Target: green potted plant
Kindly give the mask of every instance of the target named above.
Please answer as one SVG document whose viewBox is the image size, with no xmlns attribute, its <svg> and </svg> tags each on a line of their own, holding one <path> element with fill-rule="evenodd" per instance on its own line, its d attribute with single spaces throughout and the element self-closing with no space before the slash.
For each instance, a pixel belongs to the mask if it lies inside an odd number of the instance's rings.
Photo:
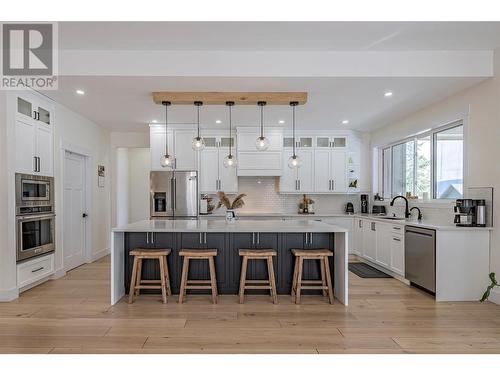
<svg viewBox="0 0 500 375">
<path fill-rule="evenodd" d="M 499 286 L 496 280 L 495 273 L 490 273 L 489 276 L 491 283 L 487 288 L 482 297 L 480 300 L 482 302 L 486 301 L 489 297 L 492 289 L 498 286 Z"/>
</svg>

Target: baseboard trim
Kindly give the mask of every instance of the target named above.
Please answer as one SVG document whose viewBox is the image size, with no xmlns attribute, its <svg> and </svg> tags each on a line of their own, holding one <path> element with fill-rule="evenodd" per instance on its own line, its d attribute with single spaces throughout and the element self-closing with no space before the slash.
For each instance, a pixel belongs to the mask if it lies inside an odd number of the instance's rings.
<svg viewBox="0 0 500 375">
<path fill-rule="evenodd" d="M 91 255 L 90 261 L 87 263 L 91 263 L 96 261 L 100 259 L 105 256 L 106 256 L 110 254 L 110 248 L 105 248 Z"/>
<path fill-rule="evenodd" d="M 490 293 L 489 301 L 496 304 L 500 305 L 500 292 L 497 288 L 497 290 L 492 290 L 491 295 Z"/>
<path fill-rule="evenodd" d="M 54 274 L 52 276 L 51 274 L 51 279 L 58 279 L 65 276 L 66 274 L 66 270 L 65 272 L 64 268 L 59 268 L 61 269 L 56 270 Z"/>
<path fill-rule="evenodd" d="M 12 301 L 18 298 L 19 296 L 19 291 L 17 287 L 9 290 L 1 290 L 0 293 L 0 302 L 7 302 Z"/>
</svg>

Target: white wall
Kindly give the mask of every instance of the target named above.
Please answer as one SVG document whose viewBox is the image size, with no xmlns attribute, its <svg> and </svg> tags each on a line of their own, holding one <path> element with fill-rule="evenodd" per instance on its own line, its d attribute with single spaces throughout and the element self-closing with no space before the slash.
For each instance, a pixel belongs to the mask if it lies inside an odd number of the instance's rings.
<svg viewBox="0 0 500 375">
<path fill-rule="evenodd" d="M 129 148 L 129 164 L 128 175 L 129 179 L 128 183 L 129 189 L 129 205 L 128 210 L 129 222 L 134 222 L 142 220 L 147 220 L 150 216 L 150 212 L 149 208 L 150 204 L 149 196 L 150 184 L 150 168 L 151 164 L 149 148 Z"/>
<path fill-rule="evenodd" d="M 116 195 L 117 197 L 118 182 L 117 153 L 118 148 L 149 148 L 149 128 L 145 127 L 145 132 L 112 132 L 110 135 L 110 153 L 111 157 L 110 161 L 111 165 L 111 179 L 110 183 L 111 187 L 111 211 L 111 227 L 115 227 L 118 222 L 117 202 Z M 148 165 L 148 172 L 150 167 Z"/>
<path fill-rule="evenodd" d="M 56 272 L 61 272 L 64 267 L 62 260 L 62 252 L 57 250 L 63 248 L 62 233 L 64 225 L 62 187 L 61 183 L 62 179 L 64 154 L 62 147 L 74 152 L 88 154 L 90 161 L 91 178 L 90 205 L 88 203 L 88 213 L 92 221 L 91 229 L 90 260 L 94 260 L 109 253 L 110 243 L 110 211 L 111 207 L 110 192 L 110 173 L 109 150 L 110 137 L 109 131 L 95 123 L 60 104 L 56 103 L 54 142 L 55 148 L 54 157 L 55 199 L 56 215 Z M 97 165 L 104 165 L 106 175 L 104 188 L 98 187 Z"/>
<path fill-rule="evenodd" d="M 116 223 L 118 226 L 128 224 L 129 222 L 129 173 L 128 171 L 129 167 L 129 148 L 116 148 L 116 155 L 116 193 L 113 200 L 116 202 Z"/>
<path fill-rule="evenodd" d="M 490 267 L 493 272 L 500 274 L 500 163 L 500 49 L 496 49 L 495 54 L 495 76 L 473 87 L 456 94 L 417 112 L 399 121 L 372 133 L 372 146 L 378 146 L 383 145 L 423 130 L 445 124 L 460 118 L 464 118 L 466 122 L 465 139 L 466 164 L 465 169 L 465 183 L 470 187 L 490 186 L 494 187 L 494 229 L 491 236 L 491 258 Z M 500 303 L 500 293 L 497 293 L 496 301 Z"/>
</svg>

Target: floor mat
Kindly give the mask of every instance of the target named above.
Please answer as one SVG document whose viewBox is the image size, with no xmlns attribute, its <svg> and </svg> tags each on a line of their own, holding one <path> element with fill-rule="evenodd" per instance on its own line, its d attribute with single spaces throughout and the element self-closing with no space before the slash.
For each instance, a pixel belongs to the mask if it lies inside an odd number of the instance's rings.
<svg viewBox="0 0 500 375">
<path fill-rule="evenodd" d="M 354 263 L 349 263 L 348 267 L 349 271 L 353 272 L 353 273 L 362 278 L 391 278 L 393 277 L 367 264 L 359 262 Z"/>
</svg>

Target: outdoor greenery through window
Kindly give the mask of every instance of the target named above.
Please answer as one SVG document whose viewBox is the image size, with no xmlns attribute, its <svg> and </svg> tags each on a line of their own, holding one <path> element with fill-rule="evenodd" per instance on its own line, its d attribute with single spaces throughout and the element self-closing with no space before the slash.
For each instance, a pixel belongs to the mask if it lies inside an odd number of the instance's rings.
<svg viewBox="0 0 500 375">
<path fill-rule="evenodd" d="M 463 125 L 459 123 L 422 134 L 392 145 L 382 149 L 382 181 L 383 197 L 389 198 L 399 195 L 407 195 L 416 196 L 420 199 L 454 199 L 461 198 L 463 194 Z"/>
</svg>

